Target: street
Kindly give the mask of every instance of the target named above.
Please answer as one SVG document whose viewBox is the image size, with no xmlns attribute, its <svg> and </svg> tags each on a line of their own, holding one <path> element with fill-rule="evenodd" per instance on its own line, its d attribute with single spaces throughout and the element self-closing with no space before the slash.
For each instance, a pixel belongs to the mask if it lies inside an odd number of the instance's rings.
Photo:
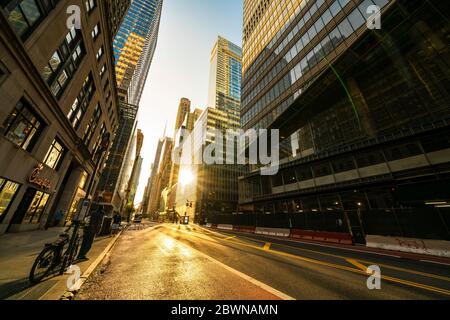
<svg viewBox="0 0 450 320">
<path fill-rule="evenodd" d="M 110 300 L 123 299 L 178 300 L 291 300 L 324 299 L 328 300 L 391 299 L 411 300 L 422 299 L 450 299 L 450 267 L 442 265 L 396 258 L 394 253 L 390 256 L 354 251 L 318 244 L 294 242 L 262 236 L 209 230 L 195 225 L 184 226 L 164 224 L 146 230 L 126 231 L 118 241 L 107 262 L 83 287 L 76 299 Z M 381 267 L 382 283 L 380 290 L 368 290 L 366 268 L 374 265 Z"/>
</svg>

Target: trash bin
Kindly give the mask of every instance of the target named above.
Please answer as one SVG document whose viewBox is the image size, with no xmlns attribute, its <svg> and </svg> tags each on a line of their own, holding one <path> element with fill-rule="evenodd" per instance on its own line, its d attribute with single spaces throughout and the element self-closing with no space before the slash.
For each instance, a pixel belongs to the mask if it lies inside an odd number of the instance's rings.
<svg viewBox="0 0 450 320">
<path fill-rule="evenodd" d="M 98 236 L 103 236 L 110 235 L 111 233 L 111 231 L 113 219 L 112 217 L 104 217 L 103 220 L 103 222 L 99 233 Z"/>
</svg>

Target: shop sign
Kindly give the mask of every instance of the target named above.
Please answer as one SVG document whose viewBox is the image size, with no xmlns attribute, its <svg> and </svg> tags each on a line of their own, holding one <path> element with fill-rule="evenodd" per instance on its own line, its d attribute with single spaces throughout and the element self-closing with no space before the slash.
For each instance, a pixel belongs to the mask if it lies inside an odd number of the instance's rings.
<svg viewBox="0 0 450 320">
<path fill-rule="evenodd" d="M 42 164 L 38 164 L 32 172 L 29 178 L 28 177 L 28 182 L 36 185 L 44 189 L 49 190 L 51 186 L 51 182 L 49 179 L 41 177 L 39 175 L 45 166 Z"/>
</svg>

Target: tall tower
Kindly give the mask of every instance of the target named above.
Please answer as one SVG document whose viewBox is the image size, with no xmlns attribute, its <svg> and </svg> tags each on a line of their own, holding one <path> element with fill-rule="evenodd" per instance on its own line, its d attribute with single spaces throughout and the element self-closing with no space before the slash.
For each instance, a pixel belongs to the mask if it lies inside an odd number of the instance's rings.
<svg viewBox="0 0 450 320">
<path fill-rule="evenodd" d="M 138 106 L 149 70 L 157 44 L 158 36 L 163 0 L 133 0 L 121 26 L 114 40 L 114 52 L 116 63 L 117 84 L 121 100 Z"/>
<path fill-rule="evenodd" d="M 236 120 L 237 125 L 239 125 L 240 113 L 241 84 L 242 74 L 242 49 L 238 46 L 227 40 L 219 36 L 215 44 L 211 53 L 210 77 L 209 88 L 208 107 L 216 108 L 227 113 L 231 119 Z"/>
</svg>

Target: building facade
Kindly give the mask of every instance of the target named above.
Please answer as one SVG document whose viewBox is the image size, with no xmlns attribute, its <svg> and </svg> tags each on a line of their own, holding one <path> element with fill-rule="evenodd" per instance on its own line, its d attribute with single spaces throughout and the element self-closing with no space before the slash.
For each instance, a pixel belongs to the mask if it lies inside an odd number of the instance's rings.
<svg viewBox="0 0 450 320">
<path fill-rule="evenodd" d="M 450 9 L 447 3 L 437 1 L 367 0 L 362 1 L 338 0 L 283 1 L 245 0 L 244 19 L 243 82 L 241 124 L 246 129 L 270 128 L 280 130 L 281 170 L 275 177 L 263 177 L 255 171 L 242 177 L 240 181 L 240 205 L 247 214 L 236 219 L 235 223 L 265 226 L 290 227 L 307 230 L 347 232 L 352 234 L 355 242 L 364 243 L 366 235 L 398 236 L 427 239 L 450 239 L 450 182 L 448 173 L 450 168 L 449 42 L 448 38 L 449 22 L 443 13 Z M 381 29 L 367 27 L 373 25 L 373 5 L 381 9 Z"/>
<path fill-rule="evenodd" d="M 88 186 L 97 184 L 99 172 L 105 157 L 99 153 L 102 137 L 106 133 L 113 134 L 117 127 L 119 110 L 115 80 L 111 34 L 109 30 L 110 16 L 103 1 L 54 1 L 30 0 L 26 1 L 2 1 L 0 9 L 0 123 L 0 233 L 26 231 L 54 225 L 54 213 L 61 210 L 65 215 L 64 221 L 70 222 L 80 199 L 88 195 Z M 69 5 L 78 5 L 81 9 L 81 29 L 67 28 L 67 9 Z M 116 18 L 121 19 L 118 12 Z"/>
<path fill-rule="evenodd" d="M 227 156 L 226 151 L 217 156 L 224 158 L 224 164 L 207 164 L 202 161 L 199 164 L 196 159 L 202 159 L 206 148 L 215 142 L 216 134 L 219 129 L 224 135 L 228 129 L 233 130 L 238 130 L 238 123 L 236 123 L 234 116 L 230 116 L 227 112 L 214 108 L 207 108 L 201 115 L 195 124 L 194 129 L 189 135 L 185 137 L 182 147 L 182 155 L 180 159 L 180 170 L 176 195 L 176 212 L 181 216 L 189 216 L 191 222 L 203 222 L 211 217 L 215 215 L 236 213 L 238 206 L 238 178 L 242 172 L 240 166 L 233 164 L 225 164 L 225 160 Z"/>
<path fill-rule="evenodd" d="M 137 189 L 139 184 L 140 176 L 142 167 L 143 159 L 141 156 L 141 153 L 144 141 L 144 136 L 141 130 L 139 128 L 135 138 L 136 140 L 135 159 L 134 159 L 131 172 L 130 179 L 127 185 L 126 198 L 127 204 L 134 207 L 134 202 L 136 194 Z"/>
<path fill-rule="evenodd" d="M 161 139 L 162 144 L 161 151 L 159 155 L 159 159 L 155 159 L 154 167 L 153 168 L 155 173 L 151 182 L 151 186 L 148 186 L 149 190 L 149 197 L 148 214 L 155 218 L 159 216 L 161 204 L 161 197 L 162 191 L 168 187 L 170 178 L 170 174 L 172 166 L 172 164 L 173 138 L 165 137 Z"/>
<path fill-rule="evenodd" d="M 178 110 L 176 121 L 174 141 L 174 153 L 175 151 L 180 158 L 182 155 L 182 148 L 185 138 L 193 131 L 195 123 L 201 115 L 203 111 L 197 107 L 192 113 L 191 110 L 191 101 L 182 97 Z M 176 196 L 179 173 L 179 163 L 172 161 L 169 183 L 166 193 L 165 200 L 166 198 L 166 207 L 168 211 L 173 211 L 176 206 Z"/>
<path fill-rule="evenodd" d="M 159 138 L 156 151 L 154 161 L 151 166 L 151 173 L 146 186 L 142 202 L 142 206 L 143 214 L 147 216 L 150 216 L 150 212 L 149 208 L 151 192 L 152 192 L 156 175 L 157 174 L 157 170 L 159 167 L 159 163 L 163 146 L 164 140 Z"/>
<path fill-rule="evenodd" d="M 146 81 L 157 43 L 163 0 L 133 0 L 114 40 L 114 50 L 116 65 L 117 82 L 119 93 L 121 100 L 134 105 L 139 105 L 140 100 L 145 82 Z"/>
<path fill-rule="evenodd" d="M 136 141 L 134 138 L 136 130 L 136 119 L 138 110 L 137 106 L 126 104 L 121 102 L 118 128 L 113 141 L 104 170 L 101 176 L 97 189 L 96 194 L 102 196 L 104 202 L 102 203 L 105 207 L 105 211 L 109 216 L 114 212 L 121 212 L 126 202 L 126 190 L 132 171 L 132 166 L 134 158 L 134 152 Z"/>
</svg>

